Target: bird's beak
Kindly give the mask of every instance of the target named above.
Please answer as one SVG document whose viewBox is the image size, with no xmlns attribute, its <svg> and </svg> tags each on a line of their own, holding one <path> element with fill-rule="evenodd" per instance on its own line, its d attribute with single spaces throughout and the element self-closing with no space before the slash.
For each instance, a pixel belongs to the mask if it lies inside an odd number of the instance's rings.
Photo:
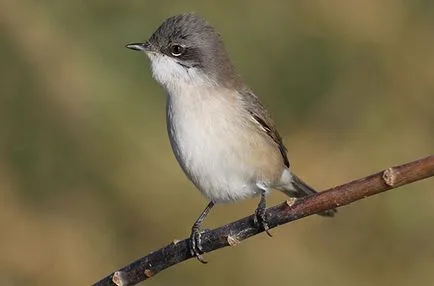
<svg viewBox="0 0 434 286">
<path fill-rule="evenodd" d="M 133 50 L 146 52 L 149 51 L 150 51 L 151 47 L 148 41 L 144 43 L 135 43 L 127 44 L 125 47 Z"/>
</svg>

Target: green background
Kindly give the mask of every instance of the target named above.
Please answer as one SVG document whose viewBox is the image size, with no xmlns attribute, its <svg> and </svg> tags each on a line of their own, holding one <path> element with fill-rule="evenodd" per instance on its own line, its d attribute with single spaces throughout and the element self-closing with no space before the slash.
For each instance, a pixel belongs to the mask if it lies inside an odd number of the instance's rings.
<svg viewBox="0 0 434 286">
<path fill-rule="evenodd" d="M 146 40 L 166 17 L 189 11 L 196 11 L 205 16 L 222 35 L 235 66 L 271 112 L 285 141 L 294 171 L 313 186 L 320 190 L 434 153 L 434 6 L 433 1 L 343 1 L 112 1 L 58 1 L 2 0 L 0 6 L 0 285 L 89 285 L 118 268 L 174 240 L 186 237 L 193 222 L 207 203 L 182 173 L 171 152 L 165 129 L 164 91 L 153 81 L 146 56 L 123 48 L 126 43 Z M 313 216 L 273 230 L 273 239 L 261 234 L 237 246 L 206 255 L 210 263 L 205 266 L 191 260 L 161 273 L 145 283 L 152 285 L 430 285 L 434 279 L 434 180 L 430 179 L 370 198 L 340 209 L 339 215 L 331 220 Z M 242 202 L 216 206 L 204 225 L 211 228 L 251 214 L 257 203 L 256 198 Z M 286 199 L 280 192 L 269 196 L 269 206 Z"/>
</svg>

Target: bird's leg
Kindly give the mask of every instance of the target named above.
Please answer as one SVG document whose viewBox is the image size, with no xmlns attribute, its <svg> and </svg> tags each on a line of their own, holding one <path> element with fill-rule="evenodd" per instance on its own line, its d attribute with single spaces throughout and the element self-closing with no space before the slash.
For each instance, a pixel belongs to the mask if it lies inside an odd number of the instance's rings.
<svg viewBox="0 0 434 286">
<path fill-rule="evenodd" d="M 272 237 L 271 233 L 270 233 L 268 224 L 265 213 L 266 209 L 266 200 L 265 195 L 266 197 L 266 191 L 262 189 L 261 193 L 261 197 L 258 205 L 255 211 L 255 213 L 254 222 L 266 232 L 268 236 Z"/>
<path fill-rule="evenodd" d="M 209 203 L 195 222 L 192 227 L 189 243 L 190 252 L 192 256 L 196 257 L 199 261 L 205 264 L 208 262 L 204 260 L 202 254 L 204 253 L 201 246 L 201 233 L 199 230 L 200 226 L 214 205 L 214 201 L 210 201 Z"/>
</svg>

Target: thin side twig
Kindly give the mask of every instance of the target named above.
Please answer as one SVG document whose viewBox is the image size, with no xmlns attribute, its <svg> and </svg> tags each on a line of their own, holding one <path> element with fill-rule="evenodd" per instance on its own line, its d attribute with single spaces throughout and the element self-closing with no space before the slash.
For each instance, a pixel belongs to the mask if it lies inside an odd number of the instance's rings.
<svg viewBox="0 0 434 286">
<path fill-rule="evenodd" d="M 389 168 L 381 172 L 329 189 L 325 191 L 296 201 L 290 200 L 269 208 L 266 213 L 268 219 L 269 227 L 272 228 L 316 213 L 346 205 L 358 200 L 423 179 L 434 176 L 434 155 L 402 165 Z M 180 241 L 175 241 L 166 246 L 143 257 L 113 273 L 93 285 L 95 286 L 116 285 L 120 286 L 133 285 L 154 276 L 161 271 L 188 259 L 192 258 L 188 249 L 188 239 Z M 250 237 L 262 232 L 253 222 L 253 215 L 252 215 L 202 234 L 202 246 L 205 252 L 210 252 L 226 246 L 233 246 Z"/>
</svg>

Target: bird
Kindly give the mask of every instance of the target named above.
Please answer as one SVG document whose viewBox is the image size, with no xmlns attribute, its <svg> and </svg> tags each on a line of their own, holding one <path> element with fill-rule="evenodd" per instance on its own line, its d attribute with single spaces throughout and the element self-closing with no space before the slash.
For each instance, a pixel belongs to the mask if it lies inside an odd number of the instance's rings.
<svg viewBox="0 0 434 286">
<path fill-rule="evenodd" d="M 231 202 L 258 196 L 260 200 L 254 214 L 254 225 L 270 234 L 266 216 L 266 197 L 271 190 L 279 190 L 293 198 L 299 198 L 315 194 L 314 190 L 291 171 L 286 148 L 280 135 L 269 113 L 256 95 L 237 72 L 229 57 L 221 36 L 212 25 L 196 12 L 190 12 L 166 18 L 147 41 L 127 44 L 127 48 L 145 53 L 150 61 L 153 77 L 166 92 L 166 120 L 169 139 L 175 156 L 186 176 L 207 199 L 209 203 L 194 223 L 189 238 L 189 250 L 191 255 L 204 263 L 200 226 L 215 204 Z M 336 212 L 335 208 L 318 213 L 323 216 L 332 217 Z"/>
</svg>

